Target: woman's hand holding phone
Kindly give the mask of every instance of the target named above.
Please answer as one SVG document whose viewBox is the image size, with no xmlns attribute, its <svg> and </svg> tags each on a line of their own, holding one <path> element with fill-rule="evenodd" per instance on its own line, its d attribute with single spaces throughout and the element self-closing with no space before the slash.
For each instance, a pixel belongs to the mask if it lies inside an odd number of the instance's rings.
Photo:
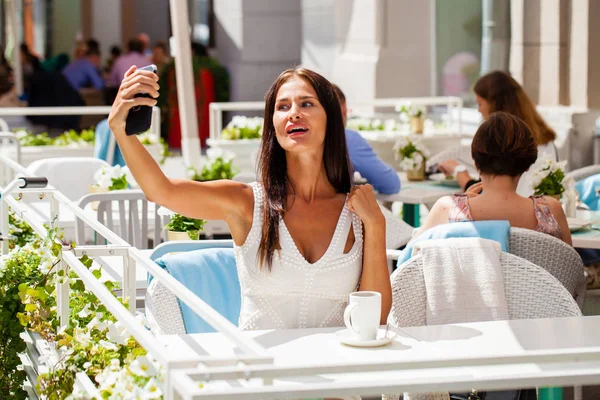
<svg viewBox="0 0 600 400">
<path fill-rule="evenodd" d="M 151 70 L 138 69 L 133 65 L 126 73 L 118 92 L 110 112 L 108 119 L 110 128 L 115 135 L 122 135 L 126 134 L 127 118 L 132 108 L 143 106 L 152 107 L 156 105 L 159 94 L 158 76 Z M 152 97 L 135 96 L 142 93 L 148 94 Z"/>
</svg>

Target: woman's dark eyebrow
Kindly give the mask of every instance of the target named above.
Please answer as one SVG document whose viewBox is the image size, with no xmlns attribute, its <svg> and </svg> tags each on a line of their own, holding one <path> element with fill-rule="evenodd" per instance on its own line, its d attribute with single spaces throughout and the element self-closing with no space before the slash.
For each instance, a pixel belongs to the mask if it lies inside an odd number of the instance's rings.
<svg viewBox="0 0 600 400">
<path fill-rule="evenodd" d="M 312 99 L 316 100 L 317 98 L 313 96 L 302 96 L 301 95 L 300 100 Z M 289 99 L 287 98 L 281 98 L 276 100 L 277 103 L 282 102 L 289 101 Z"/>
</svg>

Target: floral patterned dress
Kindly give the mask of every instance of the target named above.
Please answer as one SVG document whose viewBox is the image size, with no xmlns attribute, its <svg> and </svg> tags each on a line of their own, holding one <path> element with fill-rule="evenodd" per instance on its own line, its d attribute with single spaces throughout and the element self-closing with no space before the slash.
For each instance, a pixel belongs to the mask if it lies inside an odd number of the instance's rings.
<svg viewBox="0 0 600 400">
<path fill-rule="evenodd" d="M 560 228 L 547 202 L 543 196 L 531 196 L 535 215 L 537 222 L 536 231 L 548 234 L 561 240 L 561 233 Z M 457 194 L 452 197 L 453 203 L 449 218 L 449 223 L 458 222 L 473 221 L 467 195 L 463 194 Z"/>
</svg>

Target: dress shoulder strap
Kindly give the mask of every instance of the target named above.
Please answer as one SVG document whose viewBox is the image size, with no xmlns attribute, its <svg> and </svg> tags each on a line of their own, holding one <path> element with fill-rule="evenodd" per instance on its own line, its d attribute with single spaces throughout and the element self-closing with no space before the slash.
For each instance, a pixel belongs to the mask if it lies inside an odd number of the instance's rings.
<svg viewBox="0 0 600 400">
<path fill-rule="evenodd" d="M 468 196 L 464 194 L 457 194 L 452 196 L 452 206 L 449 217 L 449 222 L 458 222 L 473 221 L 473 220 L 468 202 Z"/>
</svg>

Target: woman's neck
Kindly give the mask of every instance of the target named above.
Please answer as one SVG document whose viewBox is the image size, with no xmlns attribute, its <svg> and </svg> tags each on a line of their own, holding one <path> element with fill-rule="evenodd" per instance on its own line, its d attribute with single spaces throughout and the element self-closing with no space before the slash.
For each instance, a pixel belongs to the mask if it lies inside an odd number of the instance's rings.
<svg viewBox="0 0 600 400">
<path fill-rule="evenodd" d="M 336 194 L 335 190 L 328 179 L 324 166 L 322 152 L 296 154 L 292 153 L 286 153 L 287 171 L 288 178 L 292 189 L 288 193 L 300 198 L 309 203 L 320 197 L 330 197 Z"/>
<path fill-rule="evenodd" d="M 492 176 L 482 175 L 481 178 L 483 186 L 483 191 L 480 197 L 502 197 L 507 198 L 520 196 L 516 192 L 520 176 L 519 177 L 501 176 Z"/>
</svg>

